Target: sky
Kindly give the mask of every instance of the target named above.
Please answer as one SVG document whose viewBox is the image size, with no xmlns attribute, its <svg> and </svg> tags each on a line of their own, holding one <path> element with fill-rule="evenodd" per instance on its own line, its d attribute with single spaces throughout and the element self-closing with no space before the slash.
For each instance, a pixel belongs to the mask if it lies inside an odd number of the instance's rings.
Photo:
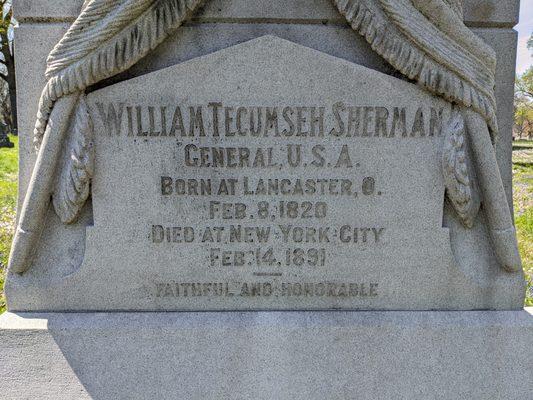
<svg viewBox="0 0 533 400">
<path fill-rule="evenodd" d="M 527 42 L 533 31 L 533 0 L 521 0 L 520 19 L 519 25 L 515 28 L 518 32 L 518 50 L 517 69 L 517 73 L 522 74 L 529 66 L 533 65 L 533 60 L 532 53 L 527 48 Z"/>
</svg>

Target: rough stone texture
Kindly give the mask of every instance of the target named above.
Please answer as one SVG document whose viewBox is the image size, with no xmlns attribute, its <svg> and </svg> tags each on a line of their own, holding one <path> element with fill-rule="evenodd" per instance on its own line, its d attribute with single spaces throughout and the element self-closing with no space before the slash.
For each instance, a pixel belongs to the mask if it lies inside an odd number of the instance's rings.
<svg viewBox="0 0 533 400">
<path fill-rule="evenodd" d="M 464 6 L 465 22 L 471 26 L 504 27 L 511 28 L 517 24 L 519 18 L 520 0 L 506 0 L 502 1 L 494 0 L 464 0 Z"/>
<path fill-rule="evenodd" d="M 511 29 L 506 29 L 486 28 L 488 29 L 475 28 L 474 32 L 494 48 L 497 56 L 496 89 L 496 96 L 498 109 L 497 112 L 500 130 L 500 136 L 496 146 L 496 152 L 504 185 L 506 189 L 509 204 L 512 206 L 512 132 L 514 121 L 514 90 L 516 59 L 517 39 L 517 32 Z"/>
<path fill-rule="evenodd" d="M 531 367 L 531 344 L 533 340 L 533 310 L 512 312 L 387 312 L 241 313 L 9 314 L 0 315 L 0 391 L 4 400 L 36 399 L 172 399 L 179 398 L 195 400 L 228 399 L 300 400 L 327 399 L 394 399 L 427 400 L 435 399 L 474 400 L 498 399 L 513 400 L 529 399 L 533 389 L 533 371 Z"/>
<path fill-rule="evenodd" d="M 268 6 L 260 7 L 247 2 L 243 8 L 232 2 L 221 4 L 212 1 L 204 11 L 199 13 L 197 22 L 181 28 L 179 34 L 169 39 L 154 52 L 152 56 L 142 61 L 126 73 L 101 86 L 145 74 L 267 34 L 271 34 L 385 73 L 394 75 L 393 71 L 379 56 L 374 53 L 363 39 L 344 24 L 334 24 L 324 25 L 316 22 L 334 8 L 330 2 L 316 0 L 312 7 L 302 5 L 297 2 L 285 4 L 294 19 L 282 24 L 271 23 L 280 16 L 271 14 L 280 8 Z M 69 25 L 62 23 L 35 23 L 25 22 L 17 31 L 17 56 L 20 60 L 17 72 L 20 90 L 19 100 L 21 135 L 20 199 L 22 200 L 33 162 L 31 138 L 36 111 L 37 100 L 44 83 L 43 74 L 46 56 Z M 511 170 L 510 166 L 512 110 L 511 104 L 513 85 L 515 34 L 511 29 L 494 29 L 476 28 L 476 32 L 496 48 L 499 58 L 497 93 L 502 138 L 498 144 L 498 155 L 504 181 L 510 199 L 511 187 Z M 57 249 L 52 256 L 44 250 L 37 263 L 40 267 L 37 275 L 45 282 L 49 281 L 48 273 L 57 278 L 75 271 L 79 268 L 84 253 L 85 227 L 93 223 L 90 205 L 80 223 L 67 228 L 62 227 L 52 211 L 46 223 L 47 229 L 41 244 L 41 249 L 52 248 Z M 473 286 L 478 286 L 484 299 L 482 304 L 470 300 L 464 301 L 449 295 L 464 307 L 482 308 L 491 307 L 508 309 L 520 307 L 523 293 L 521 279 L 510 279 L 503 274 L 497 273 L 505 284 L 495 292 L 487 282 L 495 276 L 483 266 L 468 262 L 462 271 L 475 280 L 482 279 Z M 10 307 L 19 310 L 41 310 L 52 303 L 58 305 L 58 309 L 80 309 L 80 304 L 73 306 L 60 291 L 53 296 L 47 294 L 48 283 L 35 289 L 39 294 L 30 301 L 21 301 L 15 293 L 10 299 Z M 21 1 L 17 8 L 23 16 L 25 11 L 38 15 L 44 4 L 39 2 L 27 3 Z M 258 10 L 266 13 L 266 17 L 256 21 L 249 21 L 247 15 Z M 224 23 L 206 23 L 217 13 L 222 13 Z M 61 18 L 67 15 L 68 7 L 53 7 Z M 460 235 L 452 234 L 452 242 L 461 244 L 466 240 Z M 487 240 L 482 231 L 474 235 L 481 244 Z M 315 15 L 304 24 L 292 23 L 306 16 Z M 506 294 L 502 303 L 495 294 L 500 290 Z M 98 302 L 90 301 L 92 305 L 99 309 Z M 21 61 L 28 59 L 36 60 L 31 63 Z M 509 290 L 509 284 L 516 289 Z M 399 307 L 393 303 L 392 308 Z"/>
<path fill-rule="evenodd" d="M 200 19 L 248 19 L 256 18 L 288 20 L 317 20 L 344 23 L 330 0 L 277 0 L 265 2 L 261 0 L 210 0 L 205 7 L 205 13 L 199 14 Z M 470 26 L 499 26 L 512 27 L 518 22 L 519 0 L 464 0 L 465 20 Z M 84 0 L 16 0 L 16 17 L 22 21 L 30 19 L 45 21 L 51 19 L 75 19 Z"/>
<path fill-rule="evenodd" d="M 10 275 L 6 287 L 10 310 L 164 310 L 349 308 L 354 309 L 521 309 L 523 302 L 523 280 L 521 274 L 505 274 L 495 263 L 480 221 L 472 233 L 452 224 L 455 261 L 450 248 L 449 230 L 442 227 L 444 189 L 439 157 L 443 139 L 442 131 L 430 132 L 430 108 L 442 111 L 444 125 L 450 117 L 450 105 L 412 84 L 270 35 L 90 93 L 88 100 L 95 125 L 96 171 L 93 182 L 93 215 L 85 243 L 72 234 L 67 240 L 56 224 L 48 226 L 42 238 L 41 249 L 32 269 L 22 276 Z M 288 128 L 280 116 L 285 106 L 325 107 L 323 137 L 276 137 L 273 130 L 257 139 L 251 135 L 215 138 L 208 103 L 219 102 L 232 107 L 278 107 L 280 131 Z M 206 138 L 197 138 L 137 136 L 138 117 L 131 115 L 135 131 L 129 138 L 127 112 L 123 107 L 120 136 L 107 121 L 110 103 L 118 113 L 121 104 L 132 107 L 141 106 L 143 131 L 149 128 L 148 107 L 167 107 L 165 132 L 169 132 L 176 105 L 180 104 L 185 125 L 189 131 L 189 107 L 203 105 Z M 329 136 L 331 130 L 340 128 L 334 113 L 337 102 L 355 106 L 386 107 L 385 135 L 391 131 L 394 107 L 406 108 L 407 138 L 397 128 L 393 139 L 376 133 L 372 119 L 368 137 Z M 274 168 L 217 169 L 185 166 L 185 149 L 191 145 L 250 148 L 252 161 L 255 148 L 272 149 Z M 297 178 L 350 180 L 349 195 L 269 196 L 245 194 L 255 190 L 259 179 L 292 179 L 291 188 Z M 177 179 L 202 179 L 213 181 L 213 196 L 161 195 L 161 176 Z M 304 283 L 316 285 L 325 283 L 366 285 L 367 295 L 303 295 L 283 288 L 285 284 Z M 281 201 L 326 202 L 327 216 L 298 221 L 281 214 Z M 191 244 L 157 244 L 152 226 L 193 227 L 195 236 Z M 329 227 L 328 241 L 303 243 L 295 239 L 285 240 L 280 227 L 302 225 L 306 228 Z M 233 297 L 209 294 L 171 293 L 176 284 L 228 283 Z M 230 242 L 230 230 L 241 225 L 271 230 L 268 240 L 249 244 Z M 245 219 L 210 216 L 210 201 L 242 201 L 247 207 Z M 324 249 L 323 263 L 287 263 L 287 251 L 296 248 Z M 221 246 L 223 250 L 246 251 L 244 264 L 223 264 L 220 257 L 213 261 L 210 251 Z M 303 162 L 297 167 L 287 167 L 288 144 L 302 145 Z M 241 283 L 273 285 L 273 295 L 247 295 Z M 237 180 L 237 192 L 226 197 L 215 195 L 221 178 Z M 202 239 L 207 227 L 223 226 L 222 241 Z M 418 111 L 424 112 L 425 134 L 410 133 Z M 327 140 L 331 142 L 322 152 L 327 162 L 319 166 L 312 150 Z M 276 262 L 256 261 L 256 248 L 265 253 L 272 246 Z M 351 164 L 335 168 L 343 147 L 350 151 Z M 376 190 L 364 196 L 361 187 L 368 176 L 375 180 Z M 257 210 L 260 201 L 269 201 L 268 222 L 262 220 Z M 361 237 L 355 242 L 353 231 L 368 228 L 368 240 Z M 225 121 L 235 130 L 235 125 L 220 112 L 219 129 L 224 130 Z M 155 114 L 156 131 L 162 132 L 159 113 Z M 338 111 L 347 127 L 348 111 Z M 46 249 L 54 249 L 54 263 Z M 350 135 L 365 135 L 362 128 Z M 304 131 L 311 130 L 309 123 L 304 123 Z M 246 191 L 244 179 L 251 181 Z M 374 284 L 374 295 L 367 293 Z M 340 183 L 334 191 L 340 194 Z"/>
<path fill-rule="evenodd" d="M 33 130 L 38 108 L 38 104 L 42 89 L 46 83 L 44 72 L 46 68 L 46 60 L 47 56 L 69 27 L 69 23 L 35 24 L 22 24 L 15 31 L 16 55 L 16 74 L 18 93 L 17 98 L 19 118 L 19 189 L 18 204 L 21 205 L 24 198 L 35 160 L 36 156 L 32 142 L 33 138 Z"/>
</svg>

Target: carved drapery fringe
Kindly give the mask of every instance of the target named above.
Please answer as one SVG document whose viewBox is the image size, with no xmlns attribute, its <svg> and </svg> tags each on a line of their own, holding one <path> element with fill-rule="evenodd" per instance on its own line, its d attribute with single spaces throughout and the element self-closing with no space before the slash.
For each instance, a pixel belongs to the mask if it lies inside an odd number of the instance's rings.
<svg viewBox="0 0 533 400">
<path fill-rule="evenodd" d="M 462 15 L 460 16 L 453 12 L 444 0 L 411 0 L 411 2 L 405 4 L 418 19 L 427 19 L 438 31 L 437 41 L 444 41 L 453 42 L 453 45 L 459 47 L 464 54 L 465 52 L 467 57 L 472 57 L 486 70 L 486 74 L 493 78 L 495 74 L 496 62 L 496 57 L 494 49 L 487 44 L 476 35 L 464 24 Z M 415 35 L 417 42 L 422 35 L 419 32 L 415 31 Z M 422 29 L 425 31 L 424 25 L 428 25 L 426 21 L 422 21 Z M 456 69 L 455 62 L 452 69 Z M 419 11 L 423 15 L 417 15 Z"/>
<path fill-rule="evenodd" d="M 93 84 L 128 69 L 166 38 L 170 32 L 177 27 L 199 7 L 203 0 L 90 0 L 79 17 L 50 55 L 46 74 L 49 80 L 41 96 L 34 138 L 37 147 L 43 135 L 53 103 L 64 95 L 83 90 Z M 435 49 L 420 49 L 411 42 L 421 43 L 428 32 L 439 35 L 439 30 L 428 21 L 421 33 L 414 24 L 424 18 L 423 13 L 407 0 L 334 0 L 339 9 L 346 17 L 354 29 L 362 34 L 369 42 L 373 49 L 407 77 L 417 81 L 429 90 L 451 101 L 473 108 L 485 118 L 494 137 L 498 131 L 495 113 L 493 54 L 486 51 L 487 46 L 473 35 L 464 34 L 467 30 L 458 18 L 455 27 L 463 38 L 468 37 L 468 49 L 477 55 L 475 64 L 467 52 L 458 50 L 439 58 Z M 461 0 L 428 0 L 437 4 L 441 2 L 446 13 L 461 13 Z M 453 41 L 443 39 L 435 41 L 454 47 Z M 410 7 L 415 12 L 401 12 L 401 7 Z M 460 68 L 455 68 L 458 55 L 465 62 L 459 63 Z M 390 15 L 386 17 L 380 7 L 387 10 Z M 436 40 L 426 40 L 427 46 Z M 412 0 L 416 5 L 422 0 Z M 387 17 L 394 20 L 392 25 Z M 453 26 L 448 34 L 453 32 Z"/>
<path fill-rule="evenodd" d="M 49 79 L 41 95 L 37 120 L 34 132 L 34 143 L 39 146 L 55 101 L 61 97 L 78 91 L 82 91 L 94 84 L 128 69 L 161 43 L 167 36 L 193 14 L 203 0 L 92 0 L 87 3 L 82 13 L 50 55 L 48 61 L 47 78 Z"/>
<path fill-rule="evenodd" d="M 445 0 L 447 4 L 450 8 L 456 15 L 458 17 L 462 19 L 463 19 L 464 14 L 463 9 L 463 0 Z"/>
<path fill-rule="evenodd" d="M 450 119 L 444 129 L 444 142 L 442 154 L 442 168 L 447 197 L 455 210 L 462 224 L 468 228 L 472 228 L 476 217 L 480 208 L 480 200 L 477 188 L 474 182 L 473 170 L 467 147 L 467 136 L 465 122 L 462 115 L 459 111 L 454 110 Z"/>
<path fill-rule="evenodd" d="M 340 11 L 346 18 L 354 30 L 364 36 L 373 49 L 392 65 L 396 69 L 408 78 L 416 81 L 425 88 L 451 102 L 473 109 L 484 117 L 489 127 L 494 139 L 498 131 L 493 85 L 494 80 L 493 73 L 485 73 L 485 79 L 473 80 L 470 74 L 460 75 L 448 66 L 442 65 L 409 40 L 389 19 L 380 8 L 377 1 L 357 0 L 333 0 Z M 419 32 L 418 36 L 423 35 L 425 32 Z M 431 22 L 427 21 L 429 27 Z M 486 82 L 481 84 L 475 82 Z"/>
<path fill-rule="evenodd" d="M 90 194 L 91 181 L 94 169 L 93 126 L 85 96 L 80 96 L 75 112 L 68 130 L 70 134 L 66 137 L 63 149 L 63 153 L 59 160 L 60 164 L 53 193 L 53 204 L 57 214 L 63 223 L 72 223 L 76 221 Z"/>
<path fill-rule="evenodd" d="M 418 47 L 426 54 L 448 70 L 453 72 L 470 83 L 478 90 L 488 97 L 493 93 L 496 62 L 493 50 L 477 39 L 472 41 L 474 35 L 466 29 L 469 34 L 460 33 L 460 27 L 464 26 L 444 4 L 441 0 L 380 0 L 386 13 L 401 33 L 407 37 L 412 44 Z M 414 7 L 412 1 L 418 3 L 426 4 L 418 8 Z M 446 39 L 445 34 L 454 40 Z M 428 7 L 434 4 L 434 8 Z M 448 19 L 448 23 L 442 22 Z"/>
</svg>

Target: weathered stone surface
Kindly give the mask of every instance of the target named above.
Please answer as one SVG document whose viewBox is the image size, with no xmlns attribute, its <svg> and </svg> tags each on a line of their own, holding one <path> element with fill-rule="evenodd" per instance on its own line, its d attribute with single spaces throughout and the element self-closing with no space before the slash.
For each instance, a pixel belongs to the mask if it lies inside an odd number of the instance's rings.
<svg viewBox="0 0 533 400">
<path fill-rule="evenodd" d="M 520 0 L 497 1 L 477 0 L 465 0 L 464 5 L 465 21 L 468 25 L 473 26 L 500 27 L 512 27 L 518 24 L 520 4 Z"/>
<path fill-rule="evenodd" d="M 198 16 L 201 19 L 213 20 L 230 19 L 252 19 L 309 20 L 337 22 L 345 23 L 329 0 L 277 0 L 266 2 L 259 0 L 211 0 L 206 4 L 205 11 Z M 512 27 L 518 22 L 519 0 L 465 0 L 464 4 L 465 16 L 465 21 L 472 26 L 501 26 Z M 22 20 L 33 19 L 44 21 L 52 19 L 73 19 L 77 16 L 84 0 L 18 0 L 15 4 L 16 17 Z"/>
<path fill-rule="evenodd" d="M 264 35 L 272 34 L 335 56 L 387 73 L 392 74 L 392 68 L 386 62 L 373 52 L 364 39 L 347 27 L 315 25 L 245 24 L 222 23 L 186 26 L 179 29 L 179 33 L 170 38 L 153 52 L 152 56 L 146 58 L 125 73 L 117 77 L 113 81 L 139 76 L 200 56 Z M 42 24 L 24 23 L 17 30 L 17 42 L 21 50 L 16 55 L 18 61 L 17 78 L 22 86 L 18 97 L 20 112 L 19 120 L 21 144 L 19 179 L 19 205 L 23 201 L 35 159 L 35 153 L 31 143 L 40 92 L 45 83 L 44 76 L 47 55 L 69 27 L 66 23 Z M 29 57 L 36 61 L 30 63 L 23 62 Z"/>
<path fill-rule="evenodd" d="M 42 88 L 46 82 L 44 74 L 46 67 L 46 57 L 68 28 L 70 24 L 64 23 L 54 23 L 52 24 L 23 24 L 15 30 L 15 40 L 17 47 L 16 56 L 16 75 L 18 92 L 17 99 L 18 103 L 19 145 L 19 190 L 18 203 L 20 207 L 24 198 L 35 160 L 36 154 L 32 143 L 37 107 Z"/>
<path fill-rule="evenodd" d="M 79 14 L 84 1 L 85 0 L 16 0 L 14 3 L 14 11 L 17 19 L 23 22 L 27 19 L 31 19 L 41 22 L 51 22 L 58 19 L 63 20 L 74 20 Z"/>
<path fill-rule="evenodd" d="M 517 32 L 511 29 L 495 29 L 477 28 L 473 31 L 479 36 L 495 50 L 497 57 L 496 88 L 497 109 L 500 132 L 500 136 L 496 146 L 496 151 L 499 165 L 503 180 L 507 193 L 509 204 L 513 205 L 512 196 L 512 136 L 514 120 L 514 102 L 513 100 L 514 92 L 517 40 Z"/>
<path fill-rule="evenodd" d="M 83 220 L 90 225 L 84 238 L 83 225 L 73 226 L 67 240 L 55 217 L 47 227 L 33 268 L 22 276 L 12 276 L 6 288 L 10 310 L 101 310 L 288 309 L 343 308 L 368 309 L 520 309 L 524 290 L 521 274 L 508 275 L 497 267 L 481 224 L 470 234 L 452 223 L 452 242 L 460 242 L 455 259 L 451 252 L 449 230 L 442 227 L 444 190 L 439 156 L 444 138 L 440 127 L 450 119 L 449 104 L 408 83 L 272 36 L 267 36 L 94 92 L 88 98 L 94 122 L 97 165 L 93 183 L 92 209 Z M 256 107 L 262 107 L 263 126 L 260 136 L 251 135 L 250 115 L 258 116 Z M 261 181 L 268 187 L 269 181 L 287 186 L 288 192 L 261 193 Z M 278 125 L 266 130 L 267 107 Z M 220 103 L 216 130 L 212 103 Z M 294 156 L 301 145 L 302 159 L 296 162 Z M 54 262 L 50 263 L 49 247 L 54 249 Z M 160 107 L 166 107 L 163 127 Z M 402 111 L 407 125 L 402 128 Z"/>
<path fill-rule="evenodd" d="M 528 399 L 533 391 L 533 373 L 531 367 L 531 344 L 533 340 L 533 314 L 532 310 L 512 312 L 421 312 L 208 313 L 42 314 L 5 314 L 0 317 L 0 377 L 0 389 L 4 400 L 37 399 L 121 399 L 176 398 L 209 400 L 222 398 L 299 400 L 328 399 L 468 399 L 479 400 L 494 399 L 517 400 Z"/>
</svg>

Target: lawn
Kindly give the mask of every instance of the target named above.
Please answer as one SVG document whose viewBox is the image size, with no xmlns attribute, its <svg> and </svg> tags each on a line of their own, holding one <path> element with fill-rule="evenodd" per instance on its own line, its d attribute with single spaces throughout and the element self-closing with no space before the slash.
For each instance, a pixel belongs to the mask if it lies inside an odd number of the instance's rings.
<svg viewBox="0 0 533 400">
<path fill-rule="evenodd" d="M 5 268 L 7 264 L 11 242 L 14 231 L 15 211 L 16 207 L 17 193 L 18 155 L 18 138 L 11 135 L 10 139 L 15 145 L 13 149 L 0 148 L 0 314 L 5 310 L 5 300 L 3 294 L 3 288 Z"/>
<path fill-rule="evenodd" d="M 513 143 L 513 165 L 514 187 L 514 208 L 516 225 L 521 253 L 528 286 L 526 301 L 526 306 L 533 306 L 533 141 L 518 141 Z"/>
<path fill-rule="evenodd" d="M 513 143 L 514 205 L 516 225 L 519 239 L 520 250 L 522 255 L 524 268 L 528 282 L 528 295 L 526 299 L 526 306 L 533 306 L 533 141 L 518 141 Z M 18 137 L 11 137 L 11 141 L 17 145 L 12 149 L 0 148 L 0 314 L 5 310 L 5 300 L 3 296 L 3 278 L 8 258 L 10 245 L 14 230 L 17 186 L 18 155 Z"/>
</svg>

